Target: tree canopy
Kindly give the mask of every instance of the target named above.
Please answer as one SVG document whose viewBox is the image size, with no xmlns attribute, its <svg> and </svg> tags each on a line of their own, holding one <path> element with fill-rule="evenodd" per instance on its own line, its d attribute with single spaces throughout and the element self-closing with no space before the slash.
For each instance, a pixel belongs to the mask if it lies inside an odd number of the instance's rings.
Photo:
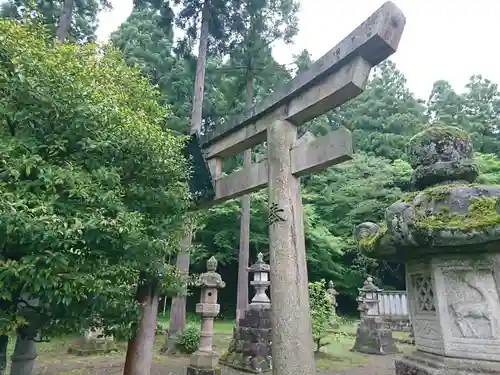
<svg viewBox="0 0 500 375">
<path fill-rule="evenodd" d="M 11 309 L 1 311 L 1 333 L 26 321 L 27 317 L 19 315 L 19 303 L 27 303 L 41 321 L 27 323 L 42 329 L 42 334 L 51 335 L 63 332 L 74 332 L 85 327 L 105 325 L 114 329 L 115 334 L 128 334 L 131 321 L 136 321 L 138 311 L 134 297 L 141 271 L 165 280 L 164 288 L 174 286 L 176 276 L 167 259 L 175 253 L 183 228 L 184 213 L 189 200 L 186 183 L 188 169 L 182 156 L 183 137 L 174 136 L 164 125 L 170 114 L 158 101 L 159 94 L 140 73 L 138 69 L 126 65 L 121 54 L 112 48 L 102 48 L 94 44 L 59 44 L 54 42 L 47 29 L 0 19 L 0 120 L 2 124 L 0 142 L 0 263 L 0 299 L 10 302 Z"/>
</svg>

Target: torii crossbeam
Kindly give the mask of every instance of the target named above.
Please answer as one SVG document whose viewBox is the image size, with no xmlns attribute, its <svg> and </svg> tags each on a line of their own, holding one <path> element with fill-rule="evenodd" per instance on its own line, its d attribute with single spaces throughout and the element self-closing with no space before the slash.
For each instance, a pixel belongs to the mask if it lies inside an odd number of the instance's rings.
<svg viewBox="0 0 500 375">
<path fill-rule="evenodd" d="M 344 128 L 318 138 L 310 137 L 297 138 L 297 128 L 306 122 L 354 98 L 364 90 L 371 68 L 384 60 L 396 51 L 406 22 L 404 15 L 392 2 L 386 2 L 372 15 L 338 44 L 312 65 L 310 69 L 298 75 L 274 94 L 233 121 L 210 132 L 202 137 L 201 144 L 210 168 L 215 188 L 215 198 L 208 202 L 203 202 L 203 206 L 209 206 L 256 191 L 268 186 L 272 316 L 273 338 L 273 375 L 315 375 L 315 370 L 308 292 L 308 283 L 300 186 L 300 177 L 351 159 L 353 152 L 351 134 Z M 267 140 L 268 158 L 224 177 L 221 173 L 221 160 Z"/>
</svg>

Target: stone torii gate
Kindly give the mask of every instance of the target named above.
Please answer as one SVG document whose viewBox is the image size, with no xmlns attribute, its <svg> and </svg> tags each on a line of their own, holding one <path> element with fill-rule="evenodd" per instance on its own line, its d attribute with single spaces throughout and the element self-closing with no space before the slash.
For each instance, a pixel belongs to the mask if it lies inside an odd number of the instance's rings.
<svg viewBox="0 0 500 375">
<path fill-rule="evenodd" d="M 371 68 L 380 63 L 396 51 L 406 22 L 404 15 L 392 2 L 387 2 L 336 46 L 313 64 L 309 70 L 298 75 L 265 100 L 234 120 L 202 136 L 199 141 L 210 170 L 214 192 L 214 198 L 200 203 L 200 207 L 206 207 L 257 191 L 268 186 L 271 281 L 272 318 L 273 336 L 272 342 L 274 375 L 314 375 L 315 370 L 308 291 L 308 282 L 300 185 L 300 177 L 351 159 L 353 151 L 351 135 L 348 130 L 341 129 L 316 139 L 308 136 L 297 139 L 298 127 L 357 96 L 364 90 Z M 225 176 L 221 172 L 222 159 L 232 156 L 263 142 L 267 142 L 268 155 L 266 159 Z"/>
</svg>

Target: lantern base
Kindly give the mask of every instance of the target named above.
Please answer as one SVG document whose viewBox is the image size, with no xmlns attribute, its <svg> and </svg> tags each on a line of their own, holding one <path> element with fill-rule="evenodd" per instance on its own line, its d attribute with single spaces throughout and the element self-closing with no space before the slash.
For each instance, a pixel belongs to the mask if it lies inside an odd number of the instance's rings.
<svg viewBox="0 0 500 375">
<path fill-rule="evenodd" d="M 188 366 L 187 369 L 186 374 L 189 375 L 220 375 L 221 371 L 219 367 L 214 368 L 210 369 L 205 369 L 197 368 L 192 366 Z"/>
<path fill-rule="evenodd" d="M 421 352 L 417 350 L 411 354 L 395 361 L 395 374 L 399 375 L 486 375 L 500 374 L 500 362 L 481 360 L 474 360 L 459 358 L 446 357 L 434 354 Z"/>
<path fill-rule="evenodd" d="M 392 335 L 392 331 L 386 327 L 384 322 L 378 317 L 364 317 L 358 327 L 356 335 L 356 340 L 352 351 L 355 351 L 368 354 L 375 354 L 382 355 L 399 353 L 400 352 L 395 343 Z"/>
<path fill-rule="evenodd" d="M 272 339 L 271 334 L 271 308 L 270 304 L 251 304 L 246 312 L 243 318 L 239 320 L 238 326 L 234 328 L 233 338 L 227 352 L 221 355 L 220 359 L 220 363 L 229 367 L 251 373 L 263 373 L 272 371 L 271 343 Z"/>
</svg>

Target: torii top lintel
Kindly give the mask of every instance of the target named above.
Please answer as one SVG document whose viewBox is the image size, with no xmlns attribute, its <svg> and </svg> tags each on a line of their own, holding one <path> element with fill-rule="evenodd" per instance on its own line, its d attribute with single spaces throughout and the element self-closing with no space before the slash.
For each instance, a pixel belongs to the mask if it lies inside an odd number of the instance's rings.
<svg viewBox="0 0 500 375">
<path fill-rule="evenodd" d="M 405 17 L 399 8 L 393 3 L 389 1 L 384 4 L 350 34 L 318 60 L 306 71 L 298 75 L 260 103 L 254 105 L 251 109 L 208 132 L 201 137 L 201 145 L 207 151 L 207 157 L 225 157 L 236 154 L 265 140 L 265 128 L 255 125 L 263 121 L 267 122 L 279 119 L 286 120 L 298 125 L 302 124 L 348 101 L 362 92 L 367 78 L 364 73 L 393 54 L 397 49 L 406 21 Z M 332 76 L 346 76 L 347 72 L 351 81 Z M 227 142 L 223 142 L 231 136 L 236 139 Z M 236 137 L 234 133 L 242 132 L 246 133 Z M 256 128 L 249 131 L 244 131 L 250 126 Z M 322 93 L 311 93 L 315 88 Z M 363 75 L 358 71 L 363 69 Z"/>
</svg>

